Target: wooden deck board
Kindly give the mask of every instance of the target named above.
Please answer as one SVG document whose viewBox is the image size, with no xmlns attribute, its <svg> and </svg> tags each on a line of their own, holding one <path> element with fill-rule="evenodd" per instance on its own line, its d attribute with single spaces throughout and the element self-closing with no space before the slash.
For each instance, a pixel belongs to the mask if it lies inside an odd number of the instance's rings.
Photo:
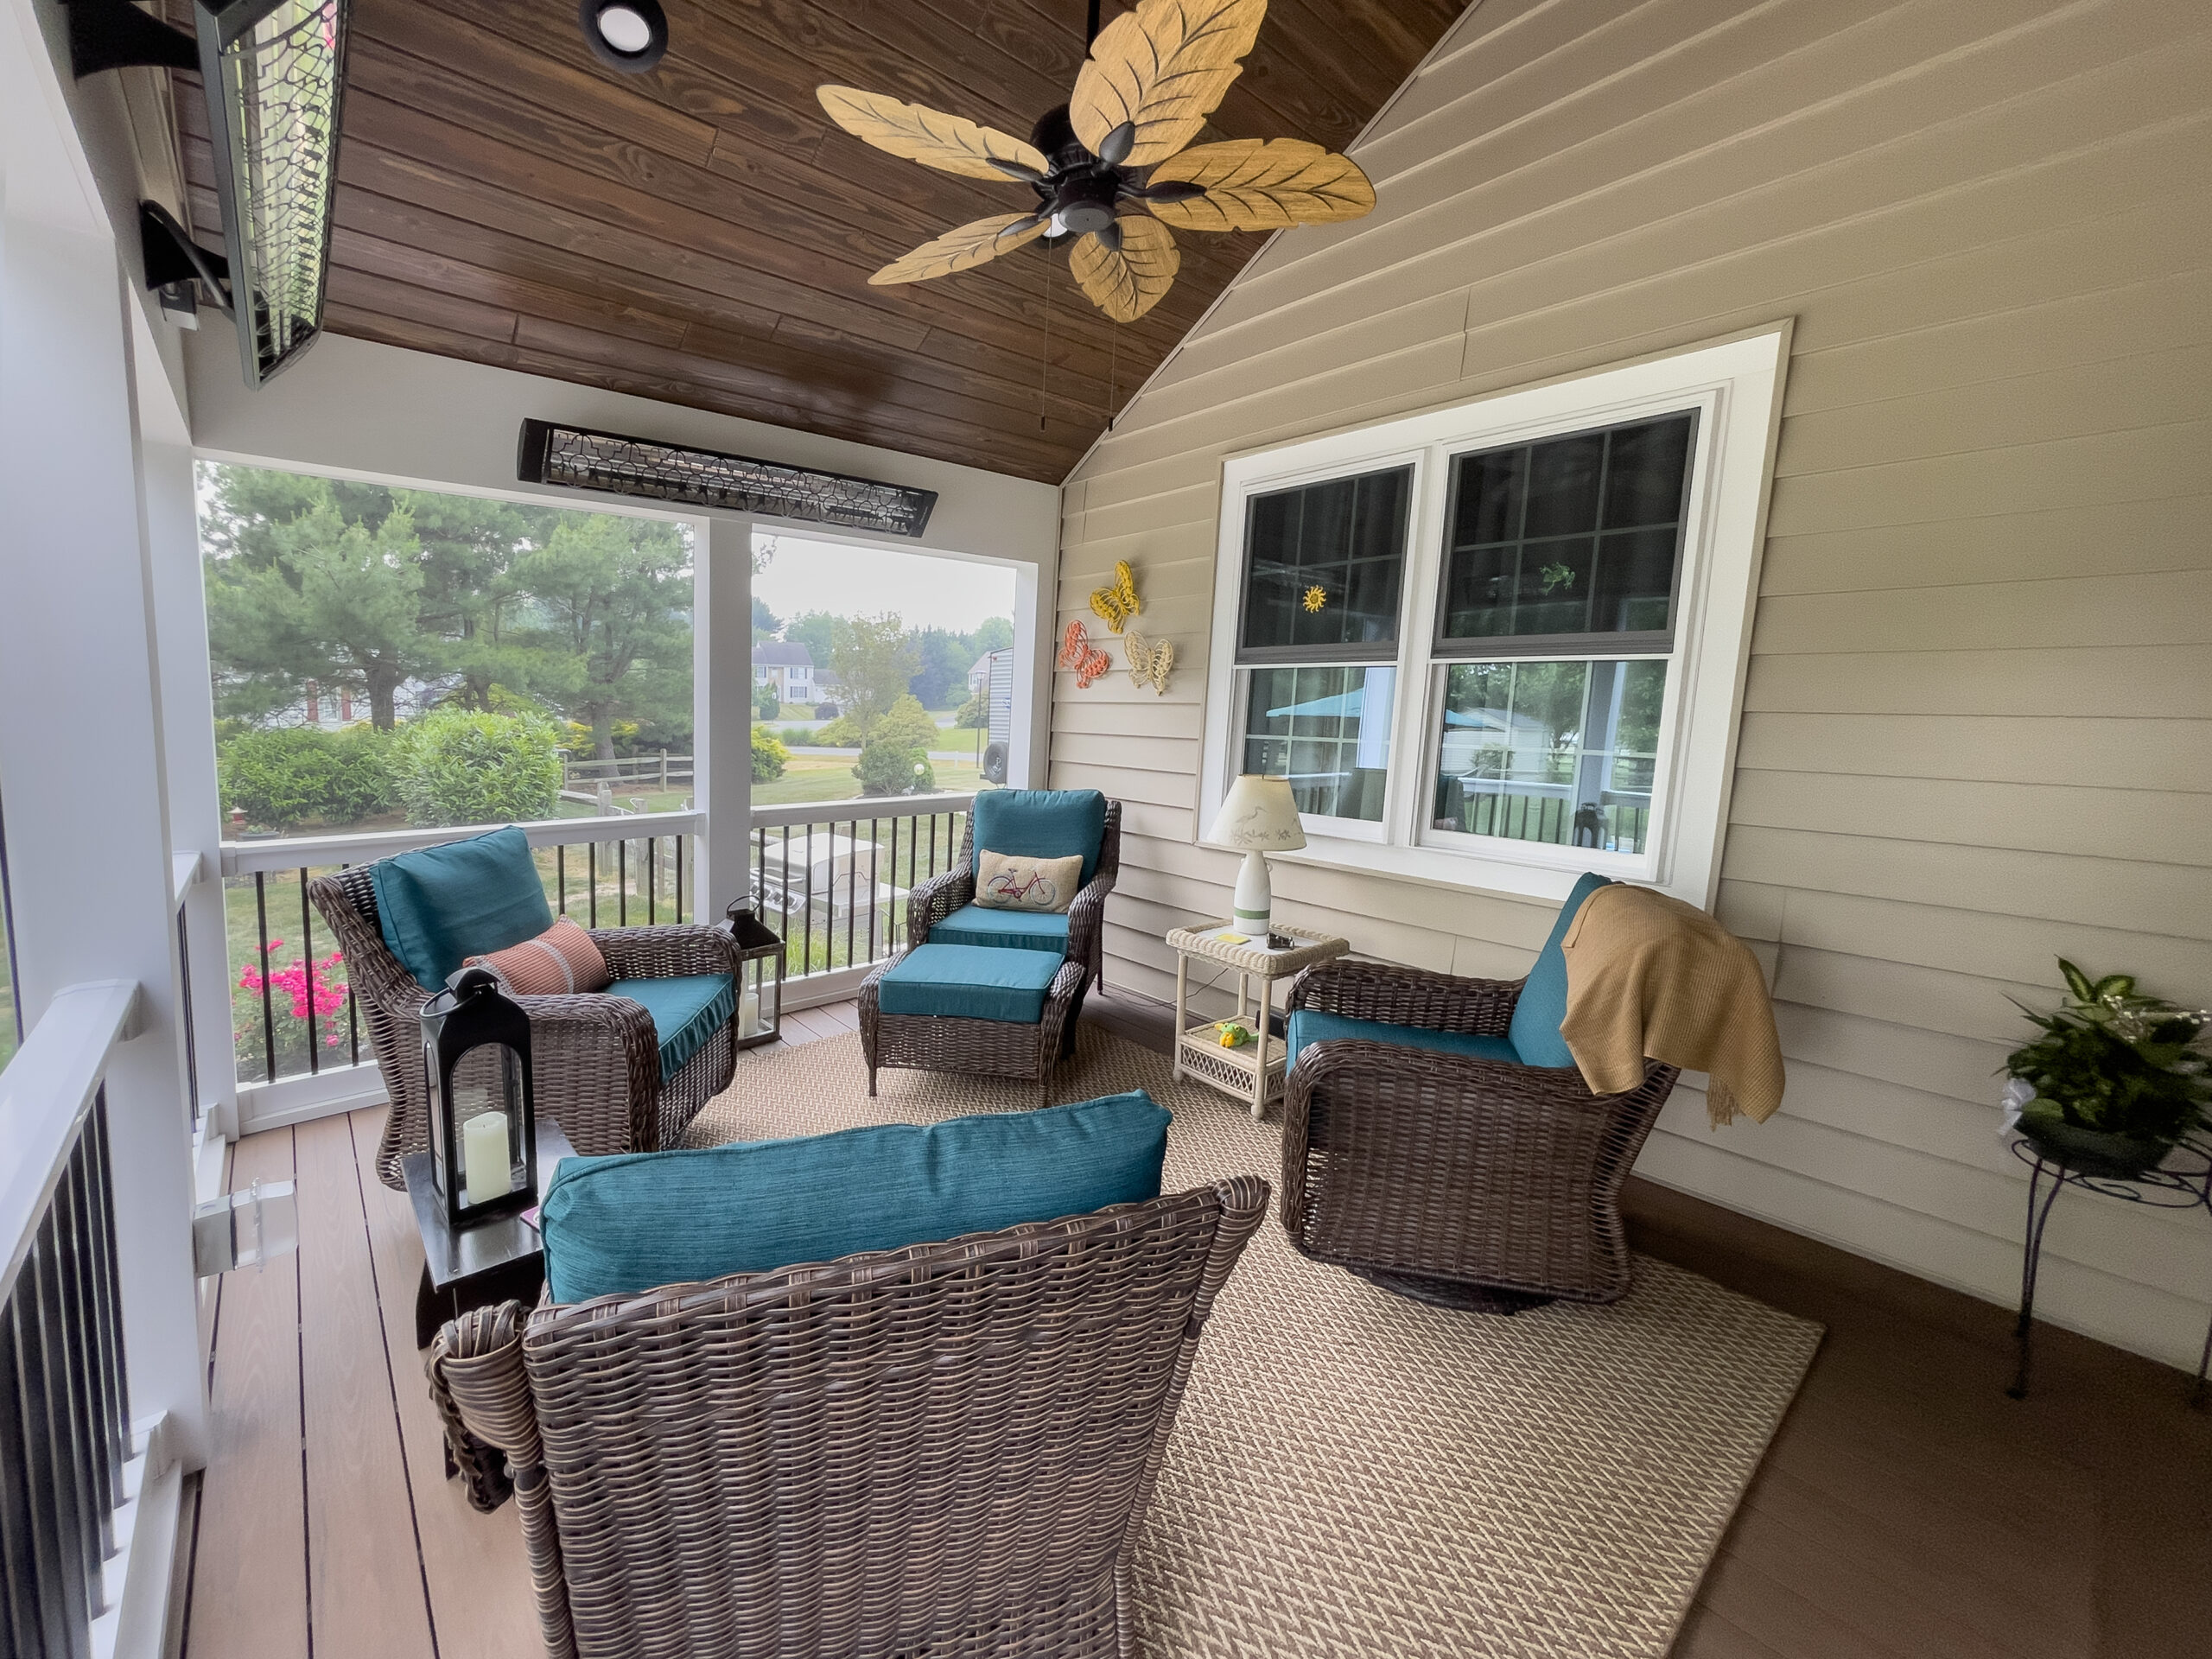
<svg viewBox="0 0 2212 1659">
<path fill-rule="evenodd" d="M 2183 1408 L 2178 1373 L 2060 1331 L 2041 1332 L 2037 1393 L 2024 1404 L 2005 1399 L 2009 1322 L 2003 1311 L 1708 1205 L 1632 1180 L 1628 1204 L 1637 1246 L 1829 1327 L 1829 1334 L 1685 1622 L 1673 1659 L 2179 1659 L 2197 1654 L 2212 1620 L 2212 1415 Z M 195 1659 L 292 1659 L 306 1651 L 312 1571 L 315 1658 L 415 1659 L 424 1654 L 526 1659 L 541 1652 L 524 1556 L 512 1509 L 479 1516 L 443 1473 L 440 1431 L 411 1343 L 420 1249 L 405 1199 L 374 1180 L 378 1110 L 251 1136 L 237 1150 L 234 1182 L 290 1175 L 297 1141 L 303 1241 L 298 1262 L 226 1276 L 217 1314 L 214 1380 L 219 1457 L 206 1478 L 186 1652 Z M 1127 993 L 1091 997 L 1084 1014 L 1127 1038 L 1165 1050 L 1170 1012 Z M 825 1040 L 857 1025 L 850 1002 L 787 1014 L 786 1041 Z"/>
</svg>

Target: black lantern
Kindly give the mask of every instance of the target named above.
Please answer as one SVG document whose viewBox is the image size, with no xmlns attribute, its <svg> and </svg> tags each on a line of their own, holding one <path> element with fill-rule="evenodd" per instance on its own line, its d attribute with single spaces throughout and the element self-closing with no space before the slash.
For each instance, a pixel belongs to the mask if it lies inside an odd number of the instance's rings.
<svg viewBox="0 0 2212 1659">
<path fill-rule="evenodd" d="M 498 976 L 486 967 L 460 969 L 423 1008 L 421 1020 L 430 1111 L 429 1135 L 435 1187 L 449 1227 L 458 1229 L 536 1203 L 534 1109 L 528 1016 L 501 988 Z"/>
<path fill-rule="evenodd" d="M 782 938 L 755 915 L 747 899 L 733 900 L 726 909 L 726 924 L 739 960 L 737 980 L 739 1006 L 733 1020 L 735 1047 L 744 1049 L 777 1040 L 780 1033 L 781 1003 L 785 970 L 785 949 Z"/>
</svg>

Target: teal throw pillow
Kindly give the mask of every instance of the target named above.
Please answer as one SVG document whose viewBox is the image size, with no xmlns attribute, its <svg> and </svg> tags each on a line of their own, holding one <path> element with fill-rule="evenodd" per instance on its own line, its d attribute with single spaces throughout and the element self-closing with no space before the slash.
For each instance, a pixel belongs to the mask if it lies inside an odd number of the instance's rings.
<svg viewBox="0 0 2212 1659">
<path fill-rule="evenodd" d="M 1533 1067 L 1567 1067 L 1576 1063 L 1559 1029 L 1567 1014 L 1567 979 L 1561 941 L 1584 901 L 1599 888 L 1611 884 L 1608 879 L 1590 872 L 1579 879 L 1560 911 L 1551 931 L 1519 995 L 1509 1029 L 1511 1041 L 1522 1063 Z"/>
<path fill-rule="evenodd" d="M 386 947 L 418 982 L 432 991 L 441 988 L 466 957 L 499 950 L 543 934 L 554 920 L 524 830 L 512 825 L 493 832 L 379 860 L 369 870 Z"/>
<path fill-rule="evenodd" d="M 1170 1114 L 1141 1091 L 1033 1111 L 965 1116 L 931 1125 L 884 1124 L 809 1137 L 668 1152 L 563 1160 L 554 1176 L 540 1211 L 550 1295 L 562 1303 L 817 1262 L 1073 1215 L 1159 1196 Z"/>
</svg>

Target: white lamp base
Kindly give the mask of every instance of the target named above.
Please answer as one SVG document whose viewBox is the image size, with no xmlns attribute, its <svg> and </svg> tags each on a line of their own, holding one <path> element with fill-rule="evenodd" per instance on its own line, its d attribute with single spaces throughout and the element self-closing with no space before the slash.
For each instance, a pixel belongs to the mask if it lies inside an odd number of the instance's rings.
<svg viewBox="0 0 2212 1659">
<path fill-rule="evenodd" d="M 1272 930 L 1272 900 L 1270 880 L 1265 855 L 1256 849 L 1247 851 L 1237 880 L 1233 899 L 1232 918 L 1236 931 L 1262 941 Z"/>
</svg>

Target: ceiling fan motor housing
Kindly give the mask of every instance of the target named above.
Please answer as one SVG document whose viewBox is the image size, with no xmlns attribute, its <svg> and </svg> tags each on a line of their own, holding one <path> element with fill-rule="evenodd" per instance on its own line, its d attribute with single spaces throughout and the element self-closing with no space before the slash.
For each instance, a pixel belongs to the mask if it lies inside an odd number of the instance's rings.
<svg viewBox="0 0 2212 1659">
<path fill-rule="evenodd" d="M 1031 143 L 1047 158 L 1052 172 L 1038 185 L 1039 194 L 1046 199 L 1041 211 L 1053 217 L 1055 238 L 1108 231 L 1116 223 L 1115 203 L 1124 189 L 1121 171 L 1094 156 L 1075 135 L 1066 105 L 1056 107 L 1037 121 Z"/>
</svg>

